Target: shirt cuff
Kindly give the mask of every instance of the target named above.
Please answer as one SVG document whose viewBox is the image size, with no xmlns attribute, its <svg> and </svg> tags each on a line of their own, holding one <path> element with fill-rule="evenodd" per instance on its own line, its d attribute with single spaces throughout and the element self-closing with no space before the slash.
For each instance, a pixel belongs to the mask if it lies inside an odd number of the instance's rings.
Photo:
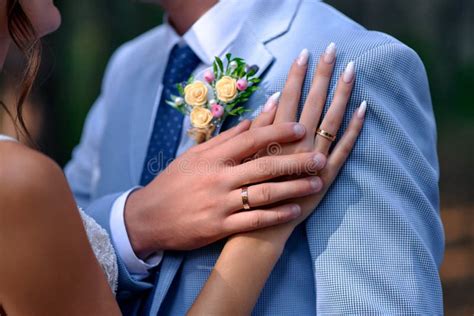
<svg viewBox="0 0 474 316">
<path fill-rule="evenodd" d="M 116 248 L 117 254 L 122 260 L 126 268 L 133 278 L 137 280 L 141 280 L 149 276 L 149 270 L 158 266 L 163 258 L 163 251 L 156 252 L 150 256 L 145 260 L 138 258 L 133 250 L 126 228 L 124 214 L 126 201 L 131 193 L 140 188 L 141 187 L 136 187 L 121 195 L 114 203 L 112 207 L 110 221 L 111 237 Z"/>
</svg>

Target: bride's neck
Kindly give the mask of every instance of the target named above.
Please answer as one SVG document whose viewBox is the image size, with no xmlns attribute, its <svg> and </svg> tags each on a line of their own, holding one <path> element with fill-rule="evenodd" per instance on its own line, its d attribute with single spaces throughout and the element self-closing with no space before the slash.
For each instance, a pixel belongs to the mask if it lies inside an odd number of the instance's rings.
<svg viewBox="0 0 474 316">
<path fill-rule="evenodd" d="M 2 37 L 0 37 L 0 72 L 3 68 L 4 64 L 7 57 L 11 42 L 10 38 Z"/>
</svg>

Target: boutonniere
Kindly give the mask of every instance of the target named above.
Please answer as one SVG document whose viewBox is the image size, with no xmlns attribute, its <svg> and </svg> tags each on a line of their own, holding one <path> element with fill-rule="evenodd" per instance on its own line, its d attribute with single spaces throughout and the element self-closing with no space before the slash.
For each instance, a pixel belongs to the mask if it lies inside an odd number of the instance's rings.
<svg viewBox="0 0 474 316">
<path fill-rule="evenodd" d="M 215 58 L 212 69 L 208 69 L 196 78 L 192 77 L 185 83 L 181 83 L 177 84 L 179 96 L 172 96 L 171 100 L 166 101 L 168 104 L 190 118 L 192 126 L 188 131 L 188 135 L 192 138 L 199 144 L 209 140 L 220 127 L 227 116 L 239 116 L 248 111 L 242 106 L 258 88 L 258 84 L 261 80 L 255 76 L 258 71 L 258 66 L 248 66 L 243 58 L 234 58 L 231 54 L 227 54 L 225 63 L 218 57 Z"/>
</svg>

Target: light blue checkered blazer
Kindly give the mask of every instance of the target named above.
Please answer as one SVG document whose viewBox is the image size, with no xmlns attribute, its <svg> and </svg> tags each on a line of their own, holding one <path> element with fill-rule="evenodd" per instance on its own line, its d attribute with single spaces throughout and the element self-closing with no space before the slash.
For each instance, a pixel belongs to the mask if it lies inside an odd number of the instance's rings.
<svg viewBox="0 0 474 316">
<path fill-rule="evenodd" d="M 439 214 L 438 178 L 439 174 L 436 150 L 436 131 L 426 74 L 422 63 L 414 51 L 390 36 L 366 30 L 331 7 L 316 0 L 256 0 L 254 10 L 230 51 L 261 67 L 262 89 L 247 104 L 254 111 L 249 115 L 257 115 L 266 96 L 282 89 L 291 63 L 302 48 L 309 48 L 313 57 L 319 56 L 330 41 L 338 45 L 338 60 L 331 88 L 331 100 L 337 78 L 350 60 L 355 60 L 357 69 L 356 85 L 349 107 L 350 114 L 362 100 L 368 100 L 369 106 L 366 123 L 353 153 L 323 202 L 305 225 L 313 272 L 312 289 L 302 287 L 300 293 L 290 293 L 278 314 L 291 315 L 295 305 L 306 293 L 312 293 L 314 314 L 415 314 L 434 315 L 443 314 L 442 292 L 438 271 L 444 253 L 444 236 Z M 159 51 L 163 30 L 159 27 L 121 47 L 111 60 L 104 80 L 102 94 L 90 113 L 83 138 L 66 170 L 67 175 L 79 203 L 105 228 L 109 229 L 109 213 L 115 198 L 138 183 L 147 147 L 153 108 L 156 101 L 157 63 L 167 58 Z M 181 264 L 182 255 L 169 253 L 173 258 L 161 267 L 157 284 L 134 281 L 121 263 L 118 299 L 126 305 L 127 314 L 154 314 L 167 309 L 161 304 L 174 294 L 173 281 Z M 187 309 L 202 286 L 207 274 L 199 276 L 185 275 L 186 297 L 175 298 L 183 311 Z M 310 85 L 308 77 L 304 90 L 306 96 Z M 257 312 L 270 315 L 264 307 Z M 314 57 L 311 61 L 311 72 L 316 64 Z M 143 297 L 149 297 L 149 303 L 144 305 Z"/>
</svg>

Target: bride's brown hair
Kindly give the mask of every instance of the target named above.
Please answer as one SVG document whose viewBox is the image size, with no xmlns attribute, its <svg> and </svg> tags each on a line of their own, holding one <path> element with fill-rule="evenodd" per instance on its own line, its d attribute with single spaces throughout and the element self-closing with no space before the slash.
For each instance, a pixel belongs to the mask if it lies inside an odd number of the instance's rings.
<svg viewBox="0 0 474 316">
<path fill-rule="evenodd" d="M 11 38 L 24 55 L 26 59 L 26 66 L 24 71 L 22 80 L 19 86 L 19 92 L 14 114 L 10 112 L 4 104 L 2 105 L 6 111 L 13 119 L 18 133 L 26 137 L 30 142 L 34 142 L 28 130 L 23 117 L 23 105 L 30 94 L 35 80 L 38 73 L 41 61 L 41 44 L 40 39 L 35 30 L 30 20 L 22 8 L 18 0 L 7 0 L 7 22 L 8 28 Z"/>
</svg>

